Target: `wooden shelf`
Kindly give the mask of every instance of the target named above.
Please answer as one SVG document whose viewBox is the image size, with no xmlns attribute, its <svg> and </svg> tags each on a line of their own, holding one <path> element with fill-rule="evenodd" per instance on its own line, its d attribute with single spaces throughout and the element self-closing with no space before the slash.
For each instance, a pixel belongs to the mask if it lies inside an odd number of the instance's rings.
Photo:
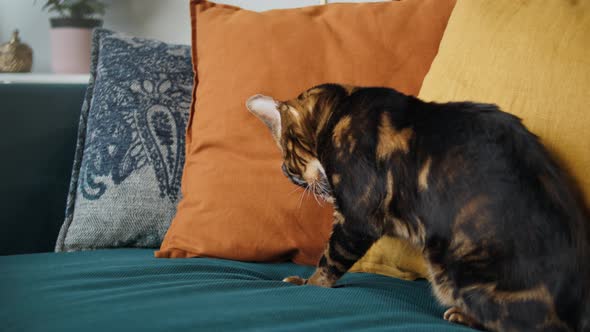
<svg viewBox="0 0 590 332">
<path fill-rule="evenodd" d="M 87 84 L 89 80 L 89 74 L 54 74 L 46 73 L 48 74 L 32 73 L 0 73 L 0 84 L 17 84 L 21 83 L 36 84 Z"/>
</svg>

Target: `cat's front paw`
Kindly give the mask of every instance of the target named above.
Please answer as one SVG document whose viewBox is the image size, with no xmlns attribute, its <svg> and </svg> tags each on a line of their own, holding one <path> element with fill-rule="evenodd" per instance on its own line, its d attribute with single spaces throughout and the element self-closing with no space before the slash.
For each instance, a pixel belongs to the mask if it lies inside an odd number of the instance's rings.
<svg viewBox="0 0 590 332">
<path fill-rule="evenodd" d="M 452 307 L 444 312 L 443 318 L 448 321 L 453 323 L 465 325 L 470 327 L 480 329 L 483 327 L 478 323 L 476 319 L 464 313 L 457 307 Z"/>
<path fill-rule="evenodd" d="M 286 278 L 285 279 L 284 277 L 283 282 L 293 283 L 291 284 L 297 285 L 299 286 L 304 285 L 307 283 L 307 279 L 304 279 L 298 276 L 291 276 Z"/>
</svg>

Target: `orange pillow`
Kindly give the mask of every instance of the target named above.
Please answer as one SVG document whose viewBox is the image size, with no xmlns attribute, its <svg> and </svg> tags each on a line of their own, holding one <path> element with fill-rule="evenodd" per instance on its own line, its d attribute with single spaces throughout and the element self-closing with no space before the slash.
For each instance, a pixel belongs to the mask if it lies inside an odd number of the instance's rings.
<svg viewBox="0 0 590 332">
<path fill-rule="evenodd" d="M 261 93 L 281 99 L 290 99 L 309 87 L 326 82 L 344 83 L 365 86 L 389 86 L 408 94 L 416 95 L 435 55 L 455 0 L 413 0 L 373 3 L 350 3 L 261 12 L 243 10 L 237 7 L 193 0 L 191 4 L 193 59 L 196 83 L 186 142 L 186 160 L 182 182 L 183 198 L 157 257 L 186 257 L 203 256 L 250 261 L 276 261 L 289 259 L 301 264 L 316 264 L 330 234 L 332 208 L 325 202 L 322 207 L 310 196 L 304 196 L 281 172 L 281 155 L 264 124 L 246 110 L 245 102 L 250 95 Z"/>
</svg>

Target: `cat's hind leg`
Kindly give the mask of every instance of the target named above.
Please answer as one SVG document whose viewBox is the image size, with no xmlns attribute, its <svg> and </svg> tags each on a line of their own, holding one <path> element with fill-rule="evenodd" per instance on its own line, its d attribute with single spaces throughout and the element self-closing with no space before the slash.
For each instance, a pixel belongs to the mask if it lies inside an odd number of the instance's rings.
<svg viewBox="0 0 590 332">
<path fill-rule="evenodd" d="M 452 293 L 456 296 L 452 299 L 447 297 L 445 303 L 454 302 L 453 306 L 445 312 L 443 318 L 454 323 L 462 324 L 476 329 L 488 331 L 526 331 L 563 332 L 574 331 L 558 317 L 555 308 L 552 298 L 545 286 L 541 285 L 527 289 L 511 291 L 502 291 L 488 285 L 473 285 L 460 289 L 445 289 L 446 285 L 434 282 L 433 287 L 437 296 Z"/>
</svg>

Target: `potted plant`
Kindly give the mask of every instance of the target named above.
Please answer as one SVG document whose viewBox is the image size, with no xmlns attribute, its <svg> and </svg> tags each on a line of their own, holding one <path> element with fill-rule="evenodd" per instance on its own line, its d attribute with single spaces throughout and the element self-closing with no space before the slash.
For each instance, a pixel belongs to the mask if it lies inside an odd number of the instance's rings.
<svg viewBox="0 0 590 332">
<path fill-rule="evenodd" d="M 51 61 L 52 69 L 55 73 L 72 74 L 88 73 L 90 65 L 90 56 L 92 29 L 102 26 L 102 16 L 105 10 L 105 5 L 102 1 L 96 0 L 46 0 L 43 9 L 49 12 L 56 12 L 60 16 L 51 18 L 50 19 L 51 28 L 50 32 L 51 54 Z"/>
</svg>

